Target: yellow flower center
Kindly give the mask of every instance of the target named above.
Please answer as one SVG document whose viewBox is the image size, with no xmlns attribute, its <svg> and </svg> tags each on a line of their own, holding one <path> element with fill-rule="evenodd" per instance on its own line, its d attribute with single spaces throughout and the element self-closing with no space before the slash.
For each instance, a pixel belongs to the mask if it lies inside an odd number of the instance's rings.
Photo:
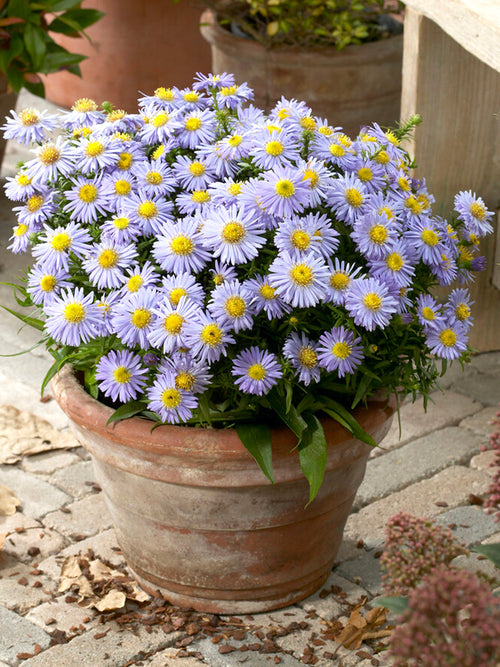
<svg viewBox="0 0 500 667">
<path fill-rule="evenodd" d="M 235 134 L 228 138 L 227 143 L 232 147 L 236 147 L 240 145 L 242 141 L 242 139 L 241 135 L 239 135 Z"/>
<path fill-rule="evenodd" d="M 476 201 L 471 204 L 470 208 L 470 212 L 472 216 L 481 221 L 485 219 L 486 215 L 486 210 L 485 206 L 481 203 Z"/>
<path fill-rule="evenodd" d="M 224 306 L 226 312 L 229 316 L 233 318 L 237 318 L 241 317 L 245 314 L 247 307 L 245 300 L 241 296 L 233 295 L 226 300 Z"/>
<path fill-rule="evenodd" d="M 300 250 L 305 250 L 309 247 L 311 240 L 310 236 L 305 232 L 301 230 L 295 230 L 291 235 L 290 240 L 292 245 L 296 248 Z"/>
<path fill-rule="evenodd" d="M 387 130 L 385 133 L 385 137 L 387 138 L 390 143 L 396 146 L 399 146 L 400 142 L 400 141 L 396 136 L 391 130 Z"/>
<path fill-rule="evenodd" d="M 210 201 L 211 197 L 209 193 L 205 190 L 195 190 L 192 194 L 191 199 L 193 202 L 203 204 L 201 203 L 206 203 Z"/>
<path fill-rule="evenodd" d="M 199 97 L 198 93 L 197 93 L 193 91 L 190 91 L 185 94 L 184 95 L 184 100 L 191 103 L 196 102 L 198 101 Z"/>
<path fill-rule="evenodd" d="M 183 324 L 185 320 L 182 316 L 177 313 L 170 313 L 164 320 L 164 327 L 167 332 L 172 335 L 177 335 L 181 332 Z"/>
<path fill-rule="evenodd" d="M 170 301 L 172 305 L 177 306 L 178 305 L 180 300 L 183 296 L 187 296 L 187 292 L 184 288 L 180 287 L 171 290 L 169 296 Z"/>
<path fill-rule="evenodd" d="M 189 172 L 194 176 L 198 176 L 196 177 L 202 176 L 205 172 L 206 171 L 205 167 L 202 162 L 197 161 L 193 161 L 189 166 Z"/>
<path fill-rule="evenodd" d="M 126 112 L 124 110 L 120 109 L 116 109 L 111 111 L 111 112 L 107 114 L 106 119 L 109 122 L 115 122 L 121 120 L 126 116 Z"/>
<path fill-rule="evenodd" d="M 317 185 L 319 181 L 319 175 L 314 170 L 310 169 L 305 169 L 303 173 L 303 180 L 309 180 L 309 188 L 314 189 Z"/>
<path fill-rule="evenodd" d="M 57 252 L 61 252 L 66 250 L 70 247 L 72 242 L 72 238 L 68 234 L 61 232 L 62 233 L 55 234 L 51 241 L 51 245 L 53 249 Z"/>
<path fill-rule="evenodd" d="M 129 370 L 124 366 L 120 366 L 113 371 L 114 380 L 120 384 L 125 384 L 129 382 L 132 376 Z"/>
<path fill-rule="evenodd" d="M 47 144 L 41 148 L 38 154 L 38 158 L 41 163 L 47 166 L 56 163 L 60 159 L 61 155 L 61 151 L 53 144 Z"/>
<path fill-rule="evenodd" d="M 89 157 L 96 157 L 102 154 L 105 148 L 104 144 L 102 142 L 95 140 L 96 141 L 91 141 L 86 145 L 84 150 L 85 154 Z"/>
<path fill-rule="evenodd" d="M 28 200 L 26 204 L 27 209 L 31 212 L 35 212 L 40 209 L 44 202 L 44 198 L 40 195 L 32 195 Z"/>
<path fill-rule="evenodd" d="M 117 229 L 122 230 L 126 229 L 129 226 L 130 222 L 129 218 L 125 217 L 120 217 L 113 220 L 113 224 Z"/>
<path fill-rule="evenodd" d="M 389 269 L 393 271 L 399 271 L 403 268 L 404 264 L 404 260 L 399 253 L 394 252 L 389 255 L 386 259 L 386 263 Z"/>
<path fill-rule="evenodd" d="M 264 379 L 267 373 L 266 369 L 260 364 L 256 363 L 251 365 L 248 369 L 247 374 L 252 380 L 260 381 Z"/>
<path fill-rule="evenodd" d="M 265 144 L 265 149 L 268 154 L 272 156 L 278 156 L 282 154 L 284 149 L 282 142 L 276 140 L 270 141 Z"/>
<path fill-rule="evenodd" d="M 163 126 L 168 122 L 170 118 L 168 113 L 164 112 L 159 112 L 151 121 L 151 125 L 153 125 L 153 127 L 158 128 Z"/>
<path fill-rule="evenodd" d="M 400 188 L 405 191 L 410 191 L 410 185 L 407 178 L 403 176 L 402 176 L 398 178 L 397 182 Z"/>
<path fill-rule="evenodd" d="M 78 112 L 83 113 L 87 112 L 96 111 L 98 107 L 95 101 L 89 98 L 81 98 L 76 100 L 71 109 Z"/>
<path fill-rule="evenodd" d="M 124 153 L 121 153 L 117 164 L 118 168 L 122 170 L 126 170 L 130 169 L 130 167 L 133 161 L 133 158 L 131 154 L 127 152 L 122 152 Z"/>
<path fill-rule="evenodd" d="M 164 147 L 165 146 L 161 145 L 154 150 L 152 154 L 152 158 L 155 160 L 160 158 L 163 155 L 164 151 Z"/>
<path fill-rule="evenodd" d="M 440 332 L 439 337 L 440 341 L 447 347 L 451 347 L 456 343 L 457 339 L 456 334 L 451 329 L 447 328 Z"/>
<path fill-rule="evenodd" d="M 455 314 L 458 320 L 463 321 L 465 321 L 470 317 L 471 313 L 470 307 L 465 303 L 461 302 L 463 303 L 458 304 L 455 309 Z"/>
<path fill-rule="evenodd" d="M 355 188 L 347 188 L 345 192 L 345 199 L 349 205 L 355 208 L 359 208 L 363 203 L 364 199 L 362 194 Z"/>
<path fill-rule="evenodd" d="M 371 227 L 368 234 L 372 242 L 378 245 L 382 245 L 386 240 L 388 236 L 388 231 L 384 226 L 380 224 L 376 224 Z"/>
<path fill-rule="evenodd" d="M 267 284 L 264 284 L 259 287 L 259 292 L 262 297 L 266 300 L 271 300 L 275 298 L 275 294 L 276 292 L 275 288 Z"/>
<path fill-rule="evenodd" d="M 99 265 L 105 269 L 109 269 L 114 267 L 119 259 L 119 255 L 115 250 L 111 249 L 105 249 L 100 253 L 98 257 L 98 261 Z"/>
<path fill-rule="evenodd" d="M 49 292 L 53 291 L 56 286 L 57 282 L 55 276 L 51 275 L 46 275 L 41 278 L 40 282 L 40 286 L 43 292 Z"/>
<path fill-rule="evenodd" d="M 192 390 L 196 381 L 194 375 L 185 371 L 181 371 L 176 375 L 175 380 L 176 387 L 183 390 L 188 391 Z"/>
<path fill-rule="evenodd" d="M 219 273 L 219 274 L 214 275 L 213 279 L 215 285 L 219 285 L 223 284 L 225 279 L 223 275 Z"/>
<path fill-rule="evenodd" d="M 77 303 L 70 303 L 65 306 L 63 310 L 63 315 L 65 319 L 69 322 L 73 324 L 77 324 L 81 322 L 85 317 L 85 308 L 81 304 Z"/>
<path fill-rule="evenodd" d="M 290 116 L 290 110 L 286 108 L 281 108 L 277 115 L 279 119 L 282 120 Z"/>
<path fill-rule="evenodd" d="M 333 144 L 330 144 L 329 149 L 333 157 L 337 157 L 339 158 L 344 156 L 345 154 L 345 150 L 343 146 L 339 144 L 335 143 L 331 143 Z"/>
<path fill-rule="evenodd" d="M 239 243 L 245 238 L 246 234 L 246 230 L 243 224 L 239 222 L 233 221 L 226 224 L 223 229 L 221 234 L 223 239 L 228 243 L 234 244 Z"/>
<path fill-rule="evenodd" d="M 392 210 L 387 207 L 381 207 L 378 211 L 379 215 L 385 214 L 389 220 L 393 218 L 394 216 L 394 214 Z"/>
<path fill-rule="evenodd" d="M 427 306 L 422 309 L 422 316 L 427 320 L 431 321 L 435 319 L 435 315 L 434 311 L 429 307 Z"/>
<path fill-rule="evenodd" d="M 151 171 L 146 174 L 146 180 L 149 184 L 154 185 L 158 185 L 162 183 L 163 181 L 163 177 L 159 172 Z"/>
<path fill-rule="evenodd" d="M 229 194 L 233 196 L 236 196 L 240 194 L 242 188 L 241 183 L 237 182 L 236 182 L 229 185 L 228 190 Z"/>
<path fill-rule="evenodd" d="M 182 400 L 181 394 L 178 390 L 174 388 L 170 388 L 163 391 L 161 397 L 162 402 L 164 406 L 168 409 L 172 409 L 177 408 L 181 404 Z"/>
<path fill-rule="evenodd" d="M 351 353 L 351 347 L 347 343 L 343 342 L 336 342 L 331 349 L 332 354 L 338 358 L 343 359 L 348 358 Z"/>
<path fill-rule="evenodd" d="M 158 210 L 156 204 L 152 201 L 146 200 L 148 201 L 143 202 L 138 206 L 137 213 L 142 217 L 148 219 L 154 218 L 158 214 Z"/>
<path fill-rule="evenodd" d="M 27 225 L 23 223 L 19 223 L 21 224 L 18 224 L 14 231 L 14 235 L 19 237 L 22 236 L 27 233 L 28 229 Z"/>
<path fill-rule="evenodd" d="M 160 99 L 166 101 L 173 101 L 175 98 L 175 94 L 170 88 L 160 87 L 156 89 L 155 88 L 154 95 L 155 96 Z"/>
<path fill-rule="evenodd" d="M 300 125 L 306 130 L 313 131 L 316 127 L 316 123 L 314 119 L 309 116 L 305 116 L 300 119 Z"/>
<path fill-rule="evenodd" d="M 363 304 L 370 310 L 375 311 L 379 310 L 382 304 L 382 299 L 376 292 L 370 292 L 363 297 Z"/>
<path fill-rule="evenodd" d="M 405 207 L 409 209 L 413 214 L 417 215 L 423 212 L 423 207 L 421 203 L 417 199 L 417 198 L 411 195 L 405 199 Z"/>
<path fill-rule="evenodd" d="M 218 345 L 222 342 L 223 338 L 223 333 L 219 327 L 215 324 L 206 324 L 202 329 L 200 333 L 200 337 L 203 343 L 209 347 L 213 347 Z"/>
<path fill-rule="evenodd" d="M 202 122 L 200 118 L 196 117 L 192 117 L 192 118 L 187 119 L 185 123 L 185 129 L 190 132 L 192 132 L 196 131 L 200 129 L 202 125 Z"/>
<path fill-rule="evenodd" d="M 172 252 L 177 255 L 186 256 L 192 253 L 195 246 L 192 240 L 184 235 L 181 235 L 176 237 L 171 240 L 170 247 Z"/>
<path fill-rule="evenodd" d="M 114 187 L 116 193 L 120 196 L 128 195 L 130 193 L 131 189 L 131 185 L 128 181 L 120 179 L 115 182 Z"/>
<path fill-rule="evenodd" d="M 22 126 L 30 126 L 34 125 L 38 123 L 40 119 L 40 114 L 37 109 L 31 108 L 22 110 L 19 114 L 19 116 Z"/>
<path fill-rule="evenodd" d="M 128 291 L 133 292 L 137 292 L 143 284 L 144 281 L 140 275 L 136 275 L 131 277 L 128 281 L 127 286 Z"/>
<path fill-rule="evenodd" d="M 301 365 L 307 368 L 314 368 L 317 364 L 317 353 L 312 348 L 307 346 L 303 346 L 300 350 L 298 355 L 299 361 Z"/>
<path fill-rule="evenodd" d="M 307 286 L 311 284 L 314 280 L 314 274 L 311 268 L 305 264 L 301 263 L 294 266 L 290 271 L 289 275 L 293 282 L 301 286 Z"/>
<path fill-rule="evenodd" d="M 19 185 L 24 187 L 29 185 L 30 183 L 31 185 L 32 179 L 28 178 L 26 174 L 18 174 L 16 177 L 16 181 Z"/>
<path fill-rule="evenodd" d="M 421 234 L 421 238 L 425 244 L 431 246 L 435 246 L 440 240 L 438 235 L 435 231 L 428 229 L 424 229 Z"/>
<path fill-rule="evenodd" d="M 374 161 L 378 163 L 383 165 L 387 164 L 390 160 L 389 154 L 384 150 L 380 150 L 374 157 Z"/>
<path fill-rule="evenodd" d="M 347 288 L 350 282 L 350 278 L 345 274 L 341 272 L 336 272 L 330 276 L 329 282 L 331 287 L 337 290 L 343 290 Z"/>
<path fill-rule="evenodd" d="M 221 95 L 226 96 L 232 95 L 232 94 L 236 93 L 238 89 L 238 85 L 232 85 L 234 86 L 226 87 L 222 87 L 220 90 Z"/>
<path fill-rule="evenodd" d="M 373 179 L 373 175 L 372 170 L 368 167 L 361 167 L 358 171 L 357 173 L 359 178 L 362 182 L 368 182 Z"/>
<path fill-rule="evenodd" d="M 86 203 L 92 203 L 97 198 L 98 192 L 97 187 L 92 184 L 86 184 L 81 186 L 79 190 L 78 195 L 81 200 Z"/>
<path fill-rule="evenodd" d="M 319 133 L 325 136 L 332 136 L 334 133 L 333 128 L 332 128 L 329 126 L 320 126 L 318 129 L 318 133 Z"/>
<path fill-rule="evenodd" d="M 131 318 L 131 322 L 136 328 L 141 329 L 147 327 L 150 322 L 152 316 L 150 311 L 146 309 L 140 308 L 136 308 L 132 314 Z"/>
<path fill-rule="evenodd" d="M 295 187 L 291 181 L 287 179 L 282 179 L 277 181 L 275 186 L 275 190 L 278 195 L 285 198 L 288 198 L 294 195 L 295 191 Z"/>
</svg>

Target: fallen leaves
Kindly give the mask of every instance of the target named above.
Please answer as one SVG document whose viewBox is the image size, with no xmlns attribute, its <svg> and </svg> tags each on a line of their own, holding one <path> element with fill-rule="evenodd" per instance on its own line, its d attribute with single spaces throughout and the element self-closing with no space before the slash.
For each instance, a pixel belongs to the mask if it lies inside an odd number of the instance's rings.
<svg viewBox="0 0 500 667">
<path fill-rule="evenodd" d="M 381 639 L 391 635 L 393 629 L 387 628 L 380 629 L 386 622 L 386 609 L 382 607 L 375 607 L 368 610 L 364 616 L 360 612 L 366 601 L 365 599 L 361 604 L 355 607 L 351 613 L 347 624 L 335 638 L 335 640 L 349 650 L 359 649 L 364 641 L 375 639 Z"/>
<path fill-rule="evenodd" d="M 150 599 L 149 595 L 140 589 L 136 582 L 122 572 L 111 568 L 99 559 L 76 556 L 68 556 L 62 564 L 60 584 L 57 592 L 65 592 L 76 588 L 80 597 L 76 600 L 80 606 L 85 608 L 94 607 L 101 612 L 119 609 L 123 608 L 127 600 L 132 600 L 138 602 L 144 602 Z"/>
<path fill-rule="evenodd" d="M 21 504 L 19 500 L 13 491 L 4 485 L 0 484 L 0 516 L 7 516 L 15 514 L 17 507 Z"/>
<path fill-rule="evenodd" d="M 30 413 L 18 409 L 9 405 L 2 405 L 0 409 L 0 464 L 13 464 L 19 461 L 24 456 L 31 455 L 51 450 L 72 448 L 78 445 L 71 433 L 62 433 L 53 428 L 48 422 Z"/>
</svg>

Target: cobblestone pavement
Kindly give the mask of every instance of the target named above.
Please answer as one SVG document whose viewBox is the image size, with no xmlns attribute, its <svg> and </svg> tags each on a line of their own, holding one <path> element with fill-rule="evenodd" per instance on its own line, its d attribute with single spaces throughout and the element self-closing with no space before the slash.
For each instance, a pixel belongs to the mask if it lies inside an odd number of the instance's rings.
<svg viewBox="0 0 500 667">
<path fill-rule="evenodd" d="M 233 633 L 212 637 L 197 633 L 188 625 L 137 623 L 134 627 L 101 617 L 95 610 L 79 607 L 75 595 L 58 592 L 61 563 L 68 555 L 91 553 L 120 567 L 124 564 L 101 491 L 93 482 L 92 463 L 68 432 L 66 419 L 54 401 L 41 402 L 38 389 L 49 362 L 46 352 L 37 347 L 25 355 L 2 358 L 0 365 L 0 422 L 11 436 L 35 415 L 50 423 L 49 438 L 65 438 L 67 448 L 23 457 L 19 462 L 0 466 L 0 482 L 14 491 L 21 503 L 15 514 L 0 518 L 0 534 L 6 535 L 0 554 L 0 666 L 53 667 L 121 667 L 132 664 L 187 667 L 204 664 L 222 666 L 282 664 L 286 667 L 303 664 L 352 666 L 390 665 L 390 660 L 371 643 L 362 644 L 361 650 L 341 649 L 328 633 L 337 619 L 345 623 L 353 605 L 366 599 L 368 603 L 381 593 L 380 552 L 386 520 L 401 509 L 419 516 L 436 517 L 439 522 L 453 527 L 454 533 L 467 544 L 500 540 L 500 526 L 477 505 L 477 497 L 484 495 L 492 477 L 492 452 L 482 451 L 492 429 L 490 424 L 500 400 L 500 352 L 478 354 L 464 372 L 453 366 L 443 380 L 444 393 L 436 392 L 426 414 L 420 404 L 405 404 L 401 410 L 401 438 L 396 421 L 381 447 L 374 452 L 345 530 L 345 538 L 330 578 L 322 590 L 301 603 L 273 613 L 222 619 Z M 13 220 L 8 201 L 0 200 L 0 280 L 9 280 L 23 268 L 21 261 L 5 251 Z M 20 352 L 37 341 L 36 334 L 25 330 L 20 337 L 17 320 L 4 313 L 0 319 L 0 345 L 4 354 Z M 241 651 L 221 652 L 222 645 L 263 644 L 271 636 L 283 652 Z M 13 304 L 11 289 L 0 285 L 0 304 Z M 12 173 L 15 154 L 10 148 L 1 175 Z M 461 557 L 464 567 L 484 567 L 484 562 Z M 246 637 L 234 633 L 237 626 L 254 628 Z"/>
</svg>

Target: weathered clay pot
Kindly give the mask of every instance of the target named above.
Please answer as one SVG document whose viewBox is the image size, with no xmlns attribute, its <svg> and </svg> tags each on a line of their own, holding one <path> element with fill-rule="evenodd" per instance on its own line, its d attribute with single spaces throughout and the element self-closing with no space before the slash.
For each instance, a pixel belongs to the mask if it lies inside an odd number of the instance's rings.
<svg viewBox="0 0 500 667">
<path fill-rule="evenodd" d="M 77 438 L 93 456 L 97 481 L 104 492 L 125 558 L 141 586 L 151 592 L 160 591 L 172 603 L 214 613 L 248 613 L 279 608 L 302 599 L 320 587 L 327 579 L 342 539 L 342 532 L 356 492 L 363 477 L 370 447 L 350 437 L 334 420 L 323 423 L 328 443 L 328 462 L 323 484 L 316 498 L 307 508 L 308 486 L 300 468 L 293 435 L 284 428 L 273 432 L 273 462 L 276 482 L 273 486 L 262 473 L 233 430 L 216 430 L 177 426 L 163 426 L 151 431 L 151 422 L 136 417 L 106 427 L 113 410 L 94 400 L 83 389 L 67 366 L 51 381 L 54 395 L 67 416 Z M 362 425 L 379 442 L 389 429 L 393 408 L 380 401 L 354 413 Z"/>
<path fill-rule="evenodd" d="M 9 89 L 7 77 L 3 72 L 0 72 L 0 119 L 3 123 L 6 116 L 10 115 L 9 113 L 16 105 L 18 94 Z M 7 142 L 1 135 L 0 138 L 0 167 L 2 162 Z"/>
<path fill-rule="evenodd" d="M 361 126 L 377 122 L 382 125 L 393 126 L 400 118 L 403 36 L 399 35 L 386 39 L 361 45 L 351 45 L 340 51 L 333 48 L 302 49 L 293 47 L 266 49 L 256 41 L 237 36 L 219 26 L 210 10 L 206 10 L 202 16 L 200 26 L 202 36 L 211 44 L 212 58 L 212 71 L 216 73 L 229 72 L 234 74 L 237 82 L 246 82 L 254 89 L 256 106 L 269 110 L 282 97 L 303 100 L 311 107 L 316 115 L 327 119 L 331 125 L 342 126 L 345 132 L 351 136 L 357 135 Z"/>
</svg>

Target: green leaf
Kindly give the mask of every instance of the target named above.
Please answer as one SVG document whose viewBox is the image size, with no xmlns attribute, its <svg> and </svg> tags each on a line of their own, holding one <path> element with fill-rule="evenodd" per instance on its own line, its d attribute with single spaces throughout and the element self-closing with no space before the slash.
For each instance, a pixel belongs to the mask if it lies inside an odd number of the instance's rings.
<svg viewBox="0 0 500 667">
<path fill-rule="evenodd" d="M 12 35 L 8 49 L 0 49 L 0 71 L 5 71 L 12 61 L 22 53 L 24 49 L 22 36 L 18 35 Z"/>
<path fill-rule="evenodd" d="M 487 557 L 491 561 L 492 561 L 497 568 L 500 568 L 500 543 L 495 543 L 493 544 L 483 544 L 472 547 L 471 551 L 479 553 Z"/>
<path fill-rule="evenodd" d="M 21 73 L 18 68 L 14 65 L 9 65 L 6 71 L 7 78 L 10 85 L 15 92 L 19 92 L 23 88 L 25 81 Z"/>
<path fill-rule="evenodd" d="M 25 81 L 24 86 L 28 91 L 35 95 L 39 97 L 45 97 L 45 87 L 43 83 L 44 82 L 32 83 Z"/>
<path fill-rule="evenodd" d="M 51 380 L 59 371 L 66 362 L 70 357 L 68 356 L 64 356 L 61 358 L 57 358 L 51 366 L 45 376 L 43 380 L 40 389 L 40 393 L 42 397 L 46 387 Z"/>
<path fill-rule="evenodd" d="M 406 610 L 408 606 L 408 598 L 403 596 L 392 596 L 388 597 L 382 597 L 373 601 L 374 606 L 381 606 L 386 608 L 398 614 L 402 614 Z"/>
<path fill-rule="evenodd" d="M 80 4 L 81 0 L 53 0 L 49 3 L 51 12 L 65 11 L 74 7 L 79 4 Z"/>
<path fill-rule="evenodd" d="M 121 406 L 115 410 L 108 420 L 106 424 L 107 426 L 111 423 L 121 421 L 136 415 L 140 413 L 147 407 L 147 403 L 143 401 L 129 401 L 128 403 Z"/>
<path fill-rule="evenodd" d="M 323 410 L 330 416 L 343 426 L 349 432 L 358 439 L 373 447 L 378 445 L 371 435 L 366 432 L 359 424 L 349 411 L 343 406 L 332 399 L 327 397 L 323 398 L 324 404 Z"/>
<path fill-rule="evenodd" d="M 26 20 L 29 18 L 31 11 L 29 4 L 29 0 L 9 0 L 7 11 L 9 16 L 14 16 L 22 18 Z"/>
<path fill-rule="evenodd" d="M 303 472 L 309 483 L 310 494 L 309 499 L 309 503 L 314 499 L 322 483 L 327 461 L 327 444 L 323 428 L 318 419 L 312 413 L 305 413 L 303 416 L 307 424 L 307 428 L 303 432 L 298 447 L 300 464 Z"/>
<path fill-rule="evenodd" d="M 253 457 L 266 477 L 274 484 L 274 479 L 272 463 L 271 429 L 265 424 L 251 423 L 253 424 L 244 423 L 236 425 L 236 431 L 242 443 Z"/>
<path fill-rule="evenodd" d="M 47 74 L 76 64 L 86 59 L 87 56 L 79 54 L 72 54 L 65 50 L 61 51 L 47 53 L 44 67 L 42 71 Z"/>
<path fill-rule="evenodd" d="M 304 430 L 307 426 L 307 424 L 292 404 L 288 412 L 286 409 L 286 399 L 280 396 L 274 388 L 266 396 L 273 410 L 277 413 L 280 418 L 298 437 L 300 439 Z"/>
<path fill-rule="evenodd" d="M 40 71 L 43 66 L 44 59 L 47 51 L 46 44 L 46 34 L 43 29 L 28 22 L 25 27 L 24 34 L 24 42 L 32 63 L 32 70 L 36 72 Z"/>
<path fill-rule="evenodd" d="M 1 304 L 0 303 L 0 307 L 2 308 L 19 319 L 24 323 L 38 330 L 42 331 L 44 328 L 44 323 L 43 321 L 17 312 Z"/>
</svg>

